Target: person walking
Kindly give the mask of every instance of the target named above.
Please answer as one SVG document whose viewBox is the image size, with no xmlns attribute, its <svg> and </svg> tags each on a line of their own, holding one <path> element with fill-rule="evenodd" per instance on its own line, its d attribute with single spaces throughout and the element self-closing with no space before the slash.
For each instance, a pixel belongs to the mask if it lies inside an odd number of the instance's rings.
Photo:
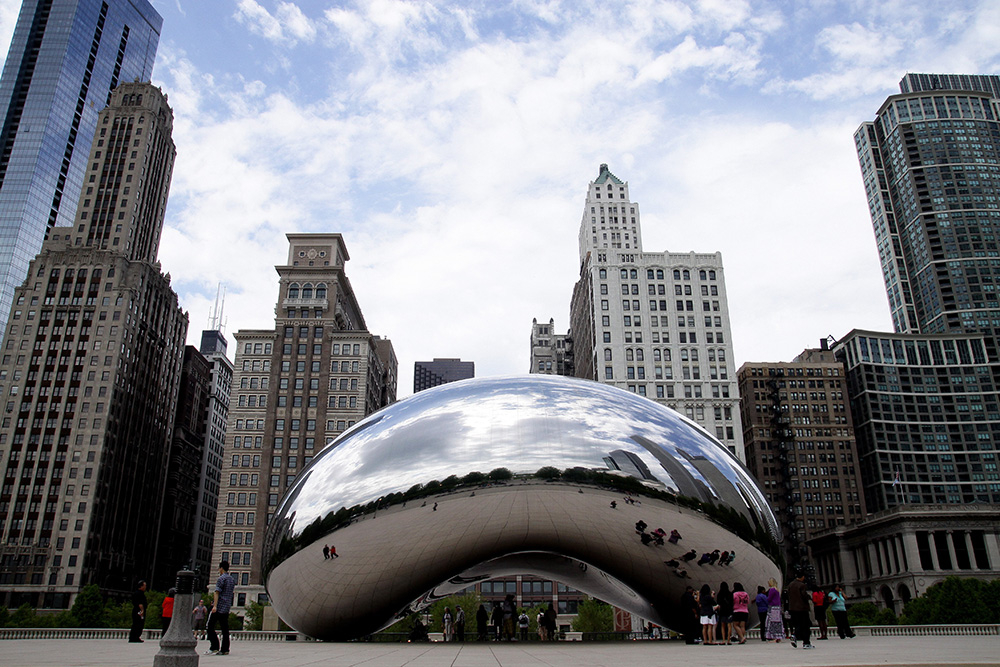
<svg viewBox="0 0 1000 667">
<path fill-rule="evenodd" d="M 207 631 L 210 647 L 206 654 L 229 655 L 230 646 L 229 625 L 229 615 L 234 596 L 235 581 L 229 573 L 230 564 L 226 559 L 219 562 L 218 570 L 219 574 L 213 596 L 213 602 L 207 626 Z M 216 630 L 217 625 L 221 629 L 222 635 L 221 645 Z"/>
<path fill-rule="evenodd" d="M 837 627 L 838 636 L 842 639 L 847 638 L 854 638 L 855 634 L 850 626 L 848 615 L 846 608 L 846 599 L 841 588 L 840 584 L 835 584 L 834 589 L 827 595 L 830 602 L 830 610 L 834 617 Z"/>
<path fill-rule="evenodd" d="M 772 578 L 768 580 L 767 601 L 767 610 L 765 631 L 767 639 L 779 643 L 784 636 L 783 610 L 781 593 L 777 588 L 777 584 L 776 579 Z"/>
<path fill-rule="evenodd" d="M 731 645 L 733 616 L 734 608 L 734 598 L 727 582 L 721 582 L 717 596 L 718 612 L 718 625 L 720 632 L 718 639 L 726 645 Z"/>
<path fill-rule="evenodd" d="M 748 618 L 748 606 L 750 602 L 749 596 L 740 582 L 733 583 L 733 625 L 739 644 L 746 644 L 746 625 Z"/>
<path fill-rule="evenodd" d="M 161 608 L 161 621 L 162 635 L 165 636 L 169 627 L 172 617 L 176 591 L 176 588 L 170 588 L 167 593 L 163 601 Z"/>
<path fill-rule="evenodd" d="M 704 584 L 699 592 L 700 620 L 702 628 L 702 635 L 703 645 L 715 645 L 715 634 L 717 622 L 716 615 L 718 608 L 713 592 L 708 584 Z"/>
<path fill-rule="evenodd" d="M 791 642 L 793 648 L 797 646 L 797 641 L 801 641 L 804 649 L 812 649 L 813 647 L 810 641 L 811 631 L 811 623 L 809 613 L 809 605 L 811 598 L 805 583 L 805 573 L 799 570 L 788 588 L 789 609 L 794 636 Z"/>
<path fill-rule="evenodd" d="M 820 635 L 819 640 L 828 640 L 827 610 L 828 606 L 826 594 L 818 584 L 812 593 L 812 598 L 815 618 L 819 628 Z"/>
<path fill-rule="evenodd" d="M 132 621 L 128 641 L 131 643 L 144 643 L 141 637 L 144 627 L 147 602 L 145 593 L 146 589 L 146 581 L 139 581 L 137 588 L 133 593 L 132 598 L 132 611 L 131 615 Z"/>
</svg>

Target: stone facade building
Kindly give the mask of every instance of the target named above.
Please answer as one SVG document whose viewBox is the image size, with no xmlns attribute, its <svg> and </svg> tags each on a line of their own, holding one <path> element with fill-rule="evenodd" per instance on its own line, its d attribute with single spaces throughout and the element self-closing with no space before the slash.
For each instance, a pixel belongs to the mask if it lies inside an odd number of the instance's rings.
<svg viewBox="0 0 1000 667">
<path fill-rule="evenodd" d="M 866 515 L 844 367 L 826 346 L 806 350 L 791 362 L 745 363 L 737 373 L 741 403 L 741 414 L 747 466 L 764 491 L 782 525 L 787 561 L 793 563 L 808 560 L 807 542 L 816 532 L 858 521 Z"/>
<path fill-rule="evenodd" d="M 627 183 L 620 180 L 602 163 L 597 178 L 589 184 L 579 233 L 580 277 L 572 294 L 569 337 L 572 342 L 574 376 L 611 384 L 652 399 L 681 412 L 721 440 L 741 461 L 744 455 L 727 299 L 721 253 L 644 253 L 638 203 L 631 200 Z"/>
<path fill-rule="evenodd" d="M 100 113 L 73 228 L 55 228 L 34 260 L 23 284 L 16 290 L 0 359 L 0 389 L 5 397 L 5 414 L 0 420 L 0 450 L 5 472 L 0 497 L 0 602 L 15 607 L 24 602 L 41 607 L 66 607 L 81 587 L 92 582 L 111 594 L 127 594 L 139 578 L 163 589 L 169 582 L 154 579 L 162 557 L 158 534 L 188 320 L 156 259 L 175 152 L 171 138 L 172 114 L 161 91 L 149 84 L 127 83 L 116 88 L 109 106 Z"/>
<path fill-rule="evenodd" d="M 539 323 L 536 317 L 533 321 L 530 343 L 531 355 L 529 373 L 574 376 L 575 369 L 572 340 L 568 334 L 559 334 L 555 333 L 554 319 L 550 319 L 548 323 Z"/>
<path fill-rule="evenodd" d="M 237 331 L 233 384 L 222 469 L 213 561 L 228 560 L 236 583 L 237 608 L 263 597 L 261 552 L 268 521 L 281 496 L 317 452 L 358 421 L 395 400 L 398 364 L 390 341 L 370 334 L 344 267 L 350 256 L 340 234 L 288 234 L 289 247 L 287 264 L 276 267 L 280 280 L 274 329 Z"/>
</svg>

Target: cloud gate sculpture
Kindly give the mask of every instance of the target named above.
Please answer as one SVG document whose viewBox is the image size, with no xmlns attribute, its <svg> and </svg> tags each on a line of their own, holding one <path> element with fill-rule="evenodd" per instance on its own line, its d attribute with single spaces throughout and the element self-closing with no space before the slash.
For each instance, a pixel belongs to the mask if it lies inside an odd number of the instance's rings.
<svg viewBox="0 0 1000 667">
<path fill-rule="evenodd" d="M 294 481 L 273 516 L 264 548 L 266 586 L 276 612 L 293 628 L 317 638 L 336 641 L 361 637 L 479 581 L 505 575 L 532 574 L 554 579 L 667 627 L 682 629 L 679 602 L 686 586 L 741 581 L 748 590 L 779 574 L 779 527 L 760 489 L 735 457 L 697 424 L 650 400 L 604 384 L 554 376 L 532 375 L 468 380 L 420 392 L 362 420 L 319 453 Z M 733 553 L 727 565 L 715 560 L 698 565 L 701 556 L 717 550 Z M 324 558 L 327 544 L 335 549 L 336 557 Z M 684 561 L 693 549 L 697 559 Z"/>
</svg>

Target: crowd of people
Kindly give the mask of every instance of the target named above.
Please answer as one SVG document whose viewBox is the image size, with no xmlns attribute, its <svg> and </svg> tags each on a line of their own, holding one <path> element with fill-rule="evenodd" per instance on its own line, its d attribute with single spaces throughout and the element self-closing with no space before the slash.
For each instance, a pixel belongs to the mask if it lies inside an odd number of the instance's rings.
<svg viewBox="0 0 1000 667">
<path fill-rule="evenodd" d="M 475 616 L 477 632 L 479 641 L 512 641 L 516 638 L 522 641 L 527 641 L 531 619 L 523 609 L 518 615 L 514 596 L 509 593 L 502 602 L 494 602 L 492 611 L 488 611 L 485 605 L 480 604 Z M 457 605 L 454 614 L 449 607 L 445 607 L 442 619 L 443 641 L 465 641 L 465 612 Z M 554 641 L 558 638 L 555 607 L 551 605 L 538 607 L 535 619 L 539 638 L 544 641 Z M 427 629 L 421 627 L 424 637 Z"/>
<path fill-rule="evenodd" d="M 798 573 L 783 593 L 775 580 L 770 578 L 766 586 L 757 586 L 756 597 L 752 601 L 741 582 L 734 582 L 731 586 L 723 581 L 715 592 L 707 583 L 698 590 L 689 585 L 681 600 L 685 641 L 690 644 L 717 645 L 746 644 L 750 604 L 755 605 L 760 621 L 760 641 L 779 643 L 786 639 L 794 648 L 801 644 L 803 649 L 812 649 L 812 626 L 814 618 L 819 631 L 819 640 L 828 640 L 827 611 L 833 615 L 838 636 L 842 639 L 854 638 L 855 634 L 849 624 L 844 593 L 838 584 L 827 590 L 819 586 L 807 584 L 805 573 Z"/>
</svg>

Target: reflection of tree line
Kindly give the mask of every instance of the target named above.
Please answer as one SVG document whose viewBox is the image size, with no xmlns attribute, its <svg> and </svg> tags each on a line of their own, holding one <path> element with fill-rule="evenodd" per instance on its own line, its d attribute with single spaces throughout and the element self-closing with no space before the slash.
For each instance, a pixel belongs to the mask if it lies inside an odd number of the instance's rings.
<svg viewBox="0 0 1000 667">
<path fill-rule="evenodd" d="M 776 540 L 759 522 L 754 527 L 744 514 L 733 508 L 650 487 L 634 477 L 576 467 L 561 470 L 547 465 L 532 474 L 518 474 L 517 478 L 526 479 L 536 478 L 547 482 L 554 481 L 593 486 L 660 500 L 701 512 L 710 519 L 764 552 L 783 570 L 784 556 Z M 391 493 L 371 502 L 342 508 L 312 522 L 293 538 L 283 534 L 279 545 L 265 566 L 265 576 L 280 563 L 297 552 L 325 538 L 331 533 L 380 510 L 439 495 L 471 488 L 487 488 L 494 484 L 504 484 L 516 476 L 508 469 L 501 467 L 486 473 L 474 471 L 463 476 L 451 475 L 442 480 L 432 480 L 424 484 L 415 484 L 404 492 Z"/>
</svg>

